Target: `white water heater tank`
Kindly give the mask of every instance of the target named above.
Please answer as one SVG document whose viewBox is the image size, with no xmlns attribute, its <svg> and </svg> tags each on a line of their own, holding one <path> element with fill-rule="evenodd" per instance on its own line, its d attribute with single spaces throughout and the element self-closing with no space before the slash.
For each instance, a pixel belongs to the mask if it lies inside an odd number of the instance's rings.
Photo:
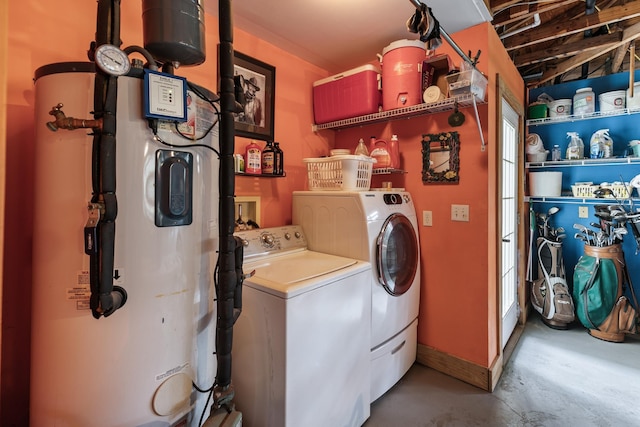
<svg viewBox="0 0 640 427">
<path fill-rule="evenodd" d="M 208 397 L 194 390 L 192 382 L 204 389 L 211 387 L 215 374 L 215 310 L 213 278 L 218 246 L 218 160 L 213 151 L 201 148 L 170 148 L 156 141 L 142 113 L 142 78 L 118 77 L 117 101 L 116 169 L 118 210 L 115 237 L 114 284 L 123 287 L 128 295 L 126 304 L 108 317 L 94 318 L 89 307 L 89 256 L 85 254 L 83 236 L 88 217 L 87 205 L 92 196 L 92 129 L 50 131 L 45 124 L 55 119 L 48 113 L 60 102 L 67 117 L 92 120 L 94 83 L 92 64 L 84 63 L 47 65 L 36 72 L 36 140 L 35 221 L 33 243 L 33 283 L 30 406 L 31 426 L 55 426 L 112 427 L 196 425 Z M 156 197 L 158 161 L 173 156 L 186 159 L 186 168 L 192 171 L 191 187 L 190 224 L 177 226 L 156 226 Z M 207 129 L 216 116 L 212 105 L 189 92 L 193 102 L 188 114 L 196 120 L 193 129 L 197 133 L 203 118 L 202 128 Z M 172 125 L 160 126 L 159 137 L 172 144 L 188 145 L 190 141 L 178 136 Z M 198 143 L 218 148 L 217 128 Z"/>
</svg>

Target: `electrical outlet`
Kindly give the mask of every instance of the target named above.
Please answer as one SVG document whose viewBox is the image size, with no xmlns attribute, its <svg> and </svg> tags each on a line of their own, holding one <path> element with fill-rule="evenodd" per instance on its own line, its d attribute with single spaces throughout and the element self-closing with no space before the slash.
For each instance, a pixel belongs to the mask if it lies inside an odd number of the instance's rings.
<svg viewBox="0 0 640 427">
<path fill-rule="evenodd" d="M 588 206 L 579 206 L 579 210 L 578 213 L 579 218 L 588 218 Z"/>
<path fill-rule="evenodd" d="M 429 226 L 429 227 L 433 225 L 432 222 L 432 211 L 422 211 L 423 217 L 423 226 Z"/>
<path fill-rule="evenodd" d="M 454 221 L 469 222 L 469 205 L 451 205 L 451 220 Z"/>
</svg>

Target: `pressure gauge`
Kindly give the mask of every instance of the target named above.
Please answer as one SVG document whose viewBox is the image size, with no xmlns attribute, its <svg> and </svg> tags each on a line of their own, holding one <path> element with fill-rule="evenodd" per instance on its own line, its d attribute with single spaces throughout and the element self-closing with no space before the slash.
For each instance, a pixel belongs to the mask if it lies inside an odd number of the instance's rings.
<svg viewBox="0 0 640 427">
<path fill-rule="evenodd" d="M 127 54 L 116 46 L 109 44 L 103 44 L 98 47 L 95 52 L 95 61 L 100 70 L 110 75 L 119 76 L 127 74 L 130 69 L 130 62 Z"/>
</svg>

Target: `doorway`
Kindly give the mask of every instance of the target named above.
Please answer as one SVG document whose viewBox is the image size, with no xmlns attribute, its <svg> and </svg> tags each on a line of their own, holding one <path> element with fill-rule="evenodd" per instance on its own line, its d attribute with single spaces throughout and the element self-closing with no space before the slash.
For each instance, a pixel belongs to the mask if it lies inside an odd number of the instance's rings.
<svg viewBox="0 0 640 427">
<path fill-rule="evenodd" d="M 499 150 L 498 159 L 499 214 L 498 230 L 500 241 L 498 259 L 499 283 L 498 296 L 500 353 L 504 349 L 516 326 L 523 307 L 524 295 L 524 287 L 519 285 L 523 283 L 524 278 L 521 272 L 521 257 L 518 250 L 522 224 L 519 220 L 519 213 L 522 209 L 520 171 L 521 142 L 524 138 L 524 109 L 521 103 L 517 100 L 498 76 L 498 142 Z"/>
</svg>

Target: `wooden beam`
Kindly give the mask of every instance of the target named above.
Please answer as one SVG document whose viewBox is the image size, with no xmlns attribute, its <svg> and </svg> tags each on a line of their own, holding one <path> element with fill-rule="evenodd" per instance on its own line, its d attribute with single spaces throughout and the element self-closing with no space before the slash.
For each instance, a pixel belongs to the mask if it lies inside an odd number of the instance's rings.
<svg viewBox="0 0 640 427">
<path fill-rule="evenodd" d="M 508 17 L 507 14 L 502 14 L 498 17 L 494 18 L 492 22 L 495 28 L 515 22 L 519 20 L 524 20 L 532 16 L 536 13 L 543 14 L 543 13 L 553 11 L 553 10 L 570 4 L 580 0 L 565 0 L 551 3 L 552 4 L 538 5 L 537 10 L 531 10 L 528 14 L 515 18 Z"/>
<path fill-rule="evenodd" d="M 629 42 L 618 45 L 612 59 L 611 68 L 614 73 L 616 73 L 620 71 L 630 45 L 630 40 Z"/>
<path fill-rule="evenodd" d="M 558 23 L 551 25 L 542 25 L 537 28 L 535 32 L 527 32 L 515 35 L 506 39 L 504 45 L 508 51 L 542 42 L 554 40 L 561 37 L 621 21 L 637 17 L 640 17 L 640 1 L 634 1 L 621 6 L 616 6 L 599 12 L 595 14 L 579 17 L 569 22 Z"/>
<path fill-rule="evenodd" d="M 518 55 L 514 55 L 512 59 L 516 67 L 520 67 L 575 55 L 585 51 L 610 47 L 614 44 L 618 46 L 622 38 L 622 31 L 610 34 L 582 39 L 576 42 L 559 44 L 550 46 L 544 49 L 537 50 L 527 54 Z"/>
<path fill-rule="evenodd" d="M 492 15 L 497 15 L 495 14 L 499 13 L 510 6 L 520 3 L 520 0 L 491 0 L 490 3 L 490 10 Z"/>
<path fill-rule="evenodd" d="M 548 81 L 602 55 L 610 51 L 639 37 L 640 33 L 640 22 L 625 29 L 623 32 L 622 40 L 618 43 L 614 44 L 610 47 L 594 50 L 575 56 L 568 60 L 558 64 L 554 68 L 547 71 L 542 76 L 537 82 L 538 85 Z"/>
</svg>

